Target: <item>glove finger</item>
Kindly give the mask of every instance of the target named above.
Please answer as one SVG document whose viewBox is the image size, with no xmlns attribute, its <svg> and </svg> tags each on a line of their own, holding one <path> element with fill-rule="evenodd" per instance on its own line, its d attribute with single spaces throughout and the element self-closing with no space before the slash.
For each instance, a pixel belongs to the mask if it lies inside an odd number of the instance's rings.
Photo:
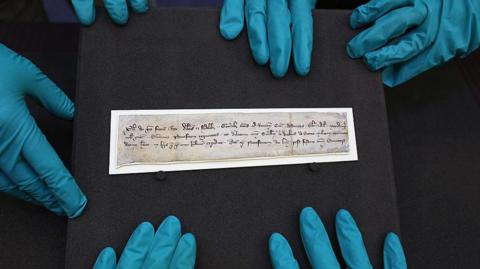
<svg viewBox="0 0 480 269">
<path fill-rule="evenodd" d="M 96 15 L 95 12 L 94 0 L 72 0 L 71 2 L 75 12 L 81 24 L 87 26 L 92 24 L 95 20 Z"/>
<path fill-rule="evenodd" d="M 172 260 L 172 258 L 181 236 L 181 223 L 176 217 L 172 216 L 168 216 L 160 225 L 156 233 L 150 250 L 147 256 L 144 264 L 143 269 L 151 269 L 155 268 L 162 269 L 167 269 Z"/>
<path fill-rule="evenodd" d="M 11 170 L 6 173 L 10 179 L 17 187 L 21 191 L 29 196 L 49 210 L 60 216 L 66 215 L 63 209 L 58 203 L 56 198 L 50 191 L 42 180 L 34 170 L 27 164 L 23 158 L 19 158 L 19 159 L 14 165 Z"/>
<path fill-rule="evenodd" d="M 127 5 L 126 0 L 104 0 L 104 5 L 109 15 L 113 22 L 117 24 L 122 25 L 126 24 L 128 20 L 128 9 Z"/>
<path fill-rule="evenodd" d="M 334 269 L 341 269 L 331 245 L 328 235 L 322 222 L 318 215 L 312 207 L 305 207 L 300 214 L 300 232 L 302 240 L 306 253 L 311 265 L 315 269 L 329 268 Z"/>
<path fill-rule="evenodd" d="M 290 7 L 292 18 L 293 51 L 294 66 L 297 74 L 304 76 L 308 74 L 310 70 L 313 39 L 313 21 L 312 10 L 315 8 L 316 0 L 290 0 Z"/>
<path fill-rule="evenodd" d="M 428 70 L 441 64 L 451 59 L 455 56 L 454 52 L 447 54 L 441 56 L 443 57 L 431 57 L 431 50 L 425 50 L 413 58 L 403 63 L 389 66 L 383 71 L 382 75 L 384 84 L 390 87 L 398 86 L 399 85 Z"/>
<path fill-rule="evenodd" d="M 22 57 L 22 64 L 25 70 L 28 70 L 28 78 L 25 86 L 26 93 L 40 102 L 46 110 L 55 115 L 65 119 L 73 119 L 75 109 L 73 103 L 65 93 L 54 84 L 40 69 L 27 59 Z"/>
<path fill-rule="evenodd" d="M 268 7 L 267 8 L 267 27 L 270 56 L 270 68 L 273 75 L 278 78 L 283 77 L 287 72 L 291 56 L 292 42 L 290 25 L 291 27 L 291 15 L 288 6 L 287 0 L 267 0 Z"/>
<path fill-rule="evenodd" d="M 148 1 L 149 0 L 129 0 L 130 2 L 130 6 L 131 6 L 133 11 L 137 13 L 143 13 L 147 12 L 149 8 Z"/>
<path fill-rule="evenodd" d="M 42 179 L 50 191 L 56 198 L 57 202 L 63 209 L 68 217 L 74 218 L 80 215 L 83 211 L 87 202 L 86 198 L 70 173 L 65 167 L 60 159 L 41 131 L 40 131 L 32 117 L 28 116 L 28 121 L 24 126 L 28 129 L 24 131 L 27 135 L 23 144 L 22 153 L 25 160 Z"/>
<path fill-rule="evenodd" d="M 412 31 L 412 32 L 402 37 L 394 43 L 390 45 L 386 46 L 374 51 L 366 53 L 364 57 L 365 63 L 373 70 L 378 70 L 385 67 L 395 64 L 407 61 L 422 52 L 428 46 L 428 42 L 425 35 L 421 32 L 416 31 Z"/>
<path fill-rule="evenodd" d="M 338 240 L 344 260 L 348 268 L 373 268 L 369 260 L 363 241 L 362 236 L 353 218 L 347 210 L 342 209 L 337 212 L 336 219 L 336 231 Z"/>
<path fill-rule="evenodd" d="M 356 8 L 352 13 L 350 17 L 350 24 L 353 29 L 358 28 L 363 26 L 372 22 L 394 9 L 403 7 L 408 6 L 412 6 L 414 1 L 412 0 L 373 0 L 369 2 Z"/>
<path fill-rule="evenodd" d="M 116 267 L 116 256 L 115 252 L 111 247 L 107 247 L 101 251 L 95 262 L 93 269 L 115 269 Z"/>
<path fill-rule="evenodd" d="M 393 233 L 388 233 L 385 239 L 383 255 L 384 253 L 384 269 L 407 269 L 407 265 L 405 255 L 400 240 L 397 235 Z"/>
<path fill-rule="evenodd" d="M 179 241 L 171 262 L 169 268 L 170 269 L 193 269 L 195 265 L 196 255 L 196 242 L 195 238 L 192 233 L 187 233 L 181 237 Z"/>
<path fill-rule="evenodd" d="M 118 262 L 117 269 L 140 269 L 144 263 L 145 259 L 154 239 L 154 229 L 151 223 L 147 222 L 143 222 L 136 228 L 130 237 L 124 249 Z"/>
<path fill-rule="evenodd" d="M 37 204 L 39 203 L 37 202 L 27 194 L 17 188 L 4 173 L 0 171 L 0 192 L 3 192 L 8 194 L 16 198 L 29 202 Z"/>
<path fill-rule="evenodd" d="M 228 40 L 231 40 L 237 37 L 243 28 L 244 22 L 244 0 L 224 0 L 220 15 L 220 32 L 223 37 Z"/>
<path fill-rule="evenodd" d="M 294 257 L 292 250 L 288 242 L 281 234 L 277 233 L 273 233 L 269 240 L 269 250 L 271 262 L 274 269 L 300 269 L 299 265 L 297 261 Z"/>
<path fill-rule="evenodd" d="M 266 0 L 246 0 L 246 6 L 245 8 L 246 12 L 247 29 L 250 47 L 255 60 L 258 64 L 263 65 L 267 63 L 269 59 L 269 52 L 267 36 L 266 23 L 267 23 L 266 14 L 267 5 Z"/>
<path fill-rule="evenodd" d="M 357 58 L 361 57 L 366 53 L 374 50 L 388 43 L 392 39 L 404 34 L 407 30 L 414 26 L 421 24 L 424 20 L 427 14 L 426 8 L 422 8 L 404 7 L 391 12 L 383 17 L 377 20 L 373 26 L 363 31 L 352 39 L 347 46 L 347 51 L 351 58 Z"/>
</svg>

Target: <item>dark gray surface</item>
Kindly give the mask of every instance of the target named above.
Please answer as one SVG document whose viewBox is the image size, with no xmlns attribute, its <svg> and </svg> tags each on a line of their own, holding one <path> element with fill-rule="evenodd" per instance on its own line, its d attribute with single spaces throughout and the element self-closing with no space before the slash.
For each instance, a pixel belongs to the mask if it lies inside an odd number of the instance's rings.
<svg viewBox="0 0 480 269">
<path fill-rule="evenodd" d="M 0 269 L 17 269 L 21 268 L 36 269 L 48 269 L 64 268 L 65 260 L 66 230 L 67 219 L 57 216 L 41 207 L 16 200 L 0 192 Z M 78 27 L 73 25 L 22 24 L 0 25 L 0 42 L 8 46 L 28 58 L 40 68 L 61 88 L 65 91 L 70 98 L 74 98 L 76 79 L 76 59 L 78 39 Z M 64 120 L 54 117 L 34 102 L 29 102 L 29 107 L 39 126 L 47 137 L 67 167 L 70 167 L 72 148 L 73 122 Z"/>
<path fill-rule="evenodd" d="M 379 75 L 366 70 L 361 62 L 349 60 L 344 50 L 346 42 L 355 34 L 348 27 L 348 12 L 334 11 L 315 11 L 315 48 L 311 76 L 301 79 L 291 71 L 284 79 L 276 80 L 268 72 L 268 68 L 256 66 L 251 58 L 245 35 L 233 42 L 224 41 L 218 34 L 218 11 L 205 9 L 170 9 L 149 13 L 141 18 L 132 19 L 127 28 L 116 27 L 105 17 L 98 18 L 95 27 L 82 30 L 77 97 L 77 113 L 75 121 L 74 174 L 89 199 L 89 204 L 81 218 L 69 221 L 66 261 L 67 268 L 86 268 L 92 265 L 98 252 L 104 247 L 110 245 L 120 251 L 136 225 L 145 219 L 157 224 L 170 213 L 178 216 L 184 224 L 184 230 L 195 234 L 199 244 L 197 268 L 270 268 L 266 242 L 273 231 L 281 232 L 289 239 L 302 266 L 307 264 L 298 233 L 298 215 L 302 207 L 309 205 L 315 207 L 323 218 L 333 240 L 334 215 L 339 208 L 348 208 L 355 217 L 363 233 L 369 254 L 375 267 L 380 267 L 383 239 L 388 231 L 399 231 L 396 201 L 383 90 Z M 354 107 L 359 162 L 322 164 L 319 171 L 311 172 L 306 165 L 299 165 L 181 172 L 169 173 L 166 181 L 156 181 L 153 174 L 108 176 L 110 109 L 228 108 L 259 108 L 263 107 Z"/>
<path fill-rule="evenodd" d="M 480 108 L 472 93 L 480 90 L 480 85 L 466 83 L 479 78 L 480 51 L 466 60 L 453 62 L 431 71 L 400 87 L 386 90 L 387 102 L 397 189 L 403 243 L 408 257 L 410 268 L 477 268 L 480 262 L 480 187 Z"/>
</svg>

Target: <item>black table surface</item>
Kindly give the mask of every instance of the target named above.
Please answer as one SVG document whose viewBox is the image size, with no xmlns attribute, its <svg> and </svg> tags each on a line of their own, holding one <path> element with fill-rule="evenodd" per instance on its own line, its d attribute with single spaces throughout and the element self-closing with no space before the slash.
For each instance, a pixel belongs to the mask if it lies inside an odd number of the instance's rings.
<svg viewBox="0 0 480 269">
<path fill-rule="evenodd" d="M 478 52 L 465 59 L 453 61 L 439 68 L 434 69 L 399 87 L 385 90 L 388 113 L 402 235 L 402 239 L 410 268 L 476 268 L 480 263 L 480 209 L 480 165 L 480 144 L 477 139 L 480 135 L 480 108 L 474 97 L 479 92 L 478 75 L 480 68 L 480 53 Z M 66 219 L 58 217 L 43 209 L 0 194 L 0 268 L 65 268 Z M 76 81 L 76 64 L 79 26 L 64 24 L 1 24 L 0 29 L 0 41 L 33 61 L 73 99 Z M 30 108 L 40 126 L 67 166 L 71 162 L 72 123 L 54 118 L 34 103 L 30 103 Z"/>
</svg>

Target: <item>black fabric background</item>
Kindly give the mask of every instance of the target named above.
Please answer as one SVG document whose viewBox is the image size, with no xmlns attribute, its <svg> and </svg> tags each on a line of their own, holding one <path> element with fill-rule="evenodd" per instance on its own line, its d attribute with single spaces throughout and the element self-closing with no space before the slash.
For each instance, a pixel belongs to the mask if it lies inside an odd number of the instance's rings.
<svg viewBox="0 0 480 269">
<path fill-rule="evenodd" d="M 426 73 L 400 87 L 385 90 L 401 221 L 402 241 L 406 252 L 409 268 L 476 268 L 480 262 L 480 237 L 479 233 L 480 217 L 478 206 L 480 202 L 479 144 L 477 140 L 480 135 L 480 111 L 470 91 L 480 92 L 480 84 L 470 83 L 478 80 L 477 75 L 480 71 L 480 51 L 461 61 L 454 61 Z M 40 207 L 18 201 L 0 193 L 0 268 L 65 268 L 64 259 L 66 239 L 66 219 L 59 218 Z M 75 90 L 77 40 L 78 26 L 58 24 L 0 24 L 0 41 L 33 61 L 68 94 L 73 98 Z M 70 165 L 72 122 L 67 122 L 51 116 L 33 103 L 31 109 L 38 123 L 66 164 Z M 453 128 L 446 128 L 445 122 L 456 122 L 456 118 L 463 119 Z"/>
<path fill-rule="evenodd" d="M 291 71 L 286 78 L 279 80 L 272 78 L 267 68 L 256 66 L 251 57 L 245 35 L 233 42 L 224 41 L 217 32 L 218 11 L 210 9 L 165 9 L 157 12 L 151 11 L 140 19 L 130 21 L 127 29 L 114 26 L 106 17 L 98 18 L 95 27 L 83 29 L 81 33 L 74 141 L 74 174 L 89 199 L 89 204 L 81 218 L 69 221 L 66 260 L 67 268 L 86 268 L 92 265 L 99 251 L 108 244 L 120 251 L 134 228 L 142 221 L 150 220 L 157 226 L 166 215 L 177 215 L 183 222 L 184 230 L 195 234 L 199 243 L 197 268 L 270 268 L 267 239 L 273 231 L 281 232 L 289 239 L 302 266 L 307 266 L 298 231 L 298 214 L 305 205 L 314 206 L 323 218 L 330 235 L 334 239 L 333 222 L 336 210 L 347 207 L 355 217 L 363 233 L 369 254 L 375 267 L 380 267 L 384 236 L 389 231 L 399 232 L 399 226 L 384 98 L 379 74 L 367 71 L 360 61 L 350 61 L 344 50 L 346 42 L 355 34 L 347 26 L 348 12 L 338 11 L 315 11 L 315 48 L 311 76 L 302 79 Z M 175 172 L 169 173 L 167 181 L 156 181 L 153 174 L 108 176 L 110 109 L 230 108 L 266 108 L 270 107 L 353 107 L 359 156 L 359 162 L 321 164 L 317 172 L 310 171 L 307 165 L 300 165 Z"/>
</svg>

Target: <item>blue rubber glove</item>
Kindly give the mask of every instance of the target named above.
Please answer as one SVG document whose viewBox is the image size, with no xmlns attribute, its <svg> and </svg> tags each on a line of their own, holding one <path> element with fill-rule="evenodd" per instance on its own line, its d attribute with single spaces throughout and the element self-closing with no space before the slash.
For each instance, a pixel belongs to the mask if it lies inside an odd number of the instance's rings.
<svg viewBox="0 0 480 269">
<path fill-rule="evenodd" d="M 354 10 L 350 18 L 352 28 L 358 28 L 368 24 L 373 23 L 371 27 L 363 31 L 349 42 L 347 49 L 350 56 L 354 58 L 363 57 L 367 65 L 374 70 L 385 68 L 383 72 L 383 80 L 385 84 L 392 87 L 400 84 L 416 76 L 421 73 L 445 62 L 456 56 L 466 56 L 480 46 L 480 1 L 476 0 L 373 0 Z"/>
<path fill-rule="evenodd" d="M 270 68 L 273 75 L 278 78 L 283 77 L 286 73 L 288 69 L 292 50 L 292 38 L 293 40 L 293 54 L 294 66 L 297 74 L 304 76 L 308 74 L 310 70 L 312 49 L 313 29 L 313 24 L 312 11 L 317 0 L 225 0 L 221 11 L 220 20 L 220 30 L 221 34 L 225 39 L 230 40 L 236 38 L 243 29 L 245 16 L 250 47 L 254 58 L 257 63 L 261 65 L 266 64 L 270 59 Z"/>
<path fill-rule="evenodd" d="M 319 217 L 313 208 L 308 207 L 303 209 L 300 215 L 300 233 L 307 256 L 313 269 L 340 269 L 340 265 L 334 253 L 327 233 Z M 365 269 L 372 268 L 363 241 L 362 236 L 353 218 L 347 210 L 339 210 L 336 216 L 336 231 L 337 237 L 343 258 L 348 268 L 359 269 Z M 270 237 L 269 246 L 271 261 L 274 269 L 298 269 L 299 265 L 294 256 L 288 241 L 280 234 L 275 233 Z M 384 242 L 384 269 L 407 269 L 405 256 L 399 238 L 393 233 L 389 233 Z"/>
<path fill-rule="evenodd" d="M 135 13 L 143 13 L 147 12 L 149 8 L 148 4 L 148 0 L 108 0 L 104 0 L 104 6 L 113 22 L 117 24 L 123 25 L 127 23 L 128 19 L 128 10 L 127 1 L 128 1 L 132 9 Z M 95 6 L 94 0 L 71 0 L 75 12 L 81 24 L 87 26 L 93 24 L 95 20 L 96 15 Z"/>
<path fill-rule="evenodd" d="M 99 255 L 94 265 L 93 269 L 186 269 L 193 269 L 195 264 L 196 254 L 196 241 L 194 236 L 189 233 L 181 235 L 181 225 L 179 220 L 173 216 L 168 216 L 159 227 L 156 233 L 151 223 L 145 222 L 139 225 L 132 234 L 126 245 L 117 264 L 116 252 L 110 247 L 103 249 Z"/>
<path fill-rule="evenodd" d="M 86 204 L 87 200 L 73 178 L 38 127 L 30 114 L 25 101 L 25 95 L 32 97 L 42 104 L 46 109 L 55 115 L 65 119 L 72 119 L 74 115 L 74 105 L 66 95 L 33 64 L 27 59 L 17 54 L 2 44 L 0 44 L 0 163 L 0 191 L 7 193 L 27 201 L 42 205 L 59 215 L 66 215 L 70 217 L 76 217 L 81 214 Z"/>
</svg>

